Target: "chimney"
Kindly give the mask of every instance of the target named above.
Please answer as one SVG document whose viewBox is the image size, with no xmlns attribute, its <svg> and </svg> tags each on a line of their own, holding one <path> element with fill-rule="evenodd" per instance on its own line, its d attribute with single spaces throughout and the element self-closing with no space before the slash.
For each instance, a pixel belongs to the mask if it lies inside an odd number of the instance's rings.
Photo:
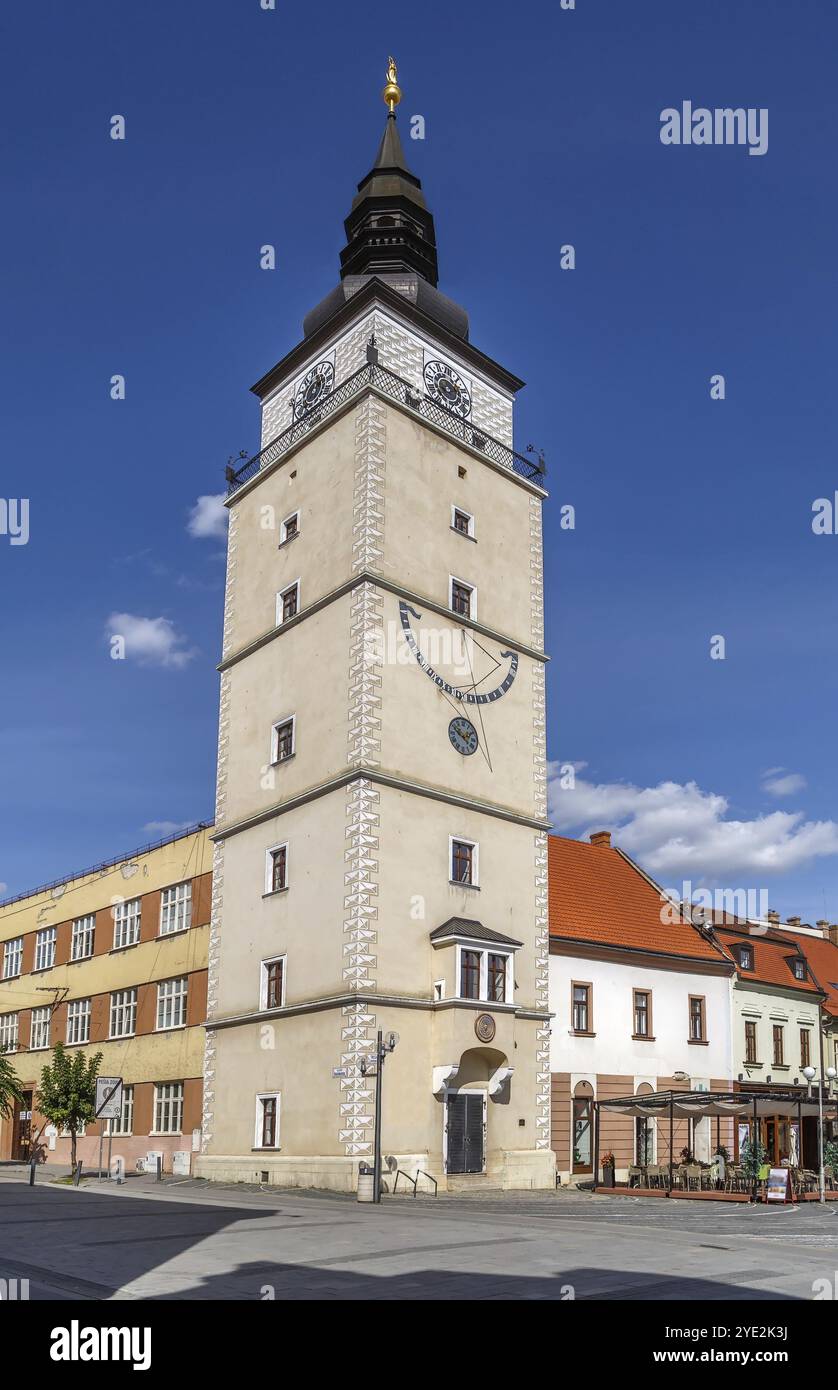
<svg viewBox="0 0 838 1390">
<path fill-rule="evenodd" d="M 606 848 L 611 847 L 611 830 L 591 833 L 590 838 L 590 842 L 593 846 Z"/>
<path fill-rule="evenodd" d="M 799 916 L 789 916 L 787 919 L 787 925 L 794 930 L 800 929 L 801 919 Z"/>
<path fill-rule="evenodd" d="M 825 919 L 820 919 L 815 923 L 822 936 L 827 939 L 830 939 L 830 923 Z"/>
<path fill-rule="evenodd" d="M 767 913 L 767 917 L 769 924 L 773 927 L 778 927 L 780 923 L 780 916 L 779 912 L 773 909 L 769 909 Z"/>
</svg>

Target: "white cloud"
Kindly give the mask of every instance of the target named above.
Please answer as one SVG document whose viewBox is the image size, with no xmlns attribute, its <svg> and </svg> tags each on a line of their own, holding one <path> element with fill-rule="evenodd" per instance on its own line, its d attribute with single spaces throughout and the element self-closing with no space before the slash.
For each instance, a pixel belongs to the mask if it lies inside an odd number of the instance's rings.
<svg viewBox="0 0 838 1390">
<path fill-rule="evenodd" d="M 804 789 L 807 784 L 806 779 L 802 774 L 789 772 L 781 767 L 766 770 L 762 777 L 762 789 L 772 795 L 779 798 L 792 795 Z"/>
<path fill-rule="evenodd" d="M 662 782 L 655 787 L 643 788 L 627 783 L 595 784 L 577 778 L 574 789 L 562 789 L 558 772 L 560 764 L 549 763 L 550 815 L 556 830 L 587 833 L 601 829 L 613 829 L 616 842 L 658 879 L 670 882 L 681 877 L 711 883 L 753 881 L 753 877 L 783 873 L 804 866 L 819 857 L 838 855 L 838 823 L 832 820 L 807 821 L 803 812 L 775 812 L 748 820 L 727 818 L 728 802 L 724 796 L 703 790 L 695 783 Z"/>
<path fill-rule="evenodd" d="M 142 826 L 142 831 L 149 834 L 158 835 L 162 837 L 175 834 L 179 831 L 187 829 L 193 822 L 188 821 L 180 822 L 176 822 L 169 820 L 160 820 L 158 821 L 150 821 Z"/>
<path fill-rule="evenodd" d="M 187 646 L 187 638 L 177 632 L 170 620 L 164 617 L 148 618 L 126 613 L 112 613 L 107 620 L 106 633 L 111 642 L 120 637 L 124 643 L 124 659 L 135 660 L 141 665 L 154 665 L 182 669 L 197 653 L 197 648 Z"/>
<path fill-rule="evenodd" d="M 200 495 L 188 515 L 187 530 L 192 537 L 202 539 L 225 539 L 227 532 L 228 514 L 224 504 L 226 494 Z"/>
</svg>

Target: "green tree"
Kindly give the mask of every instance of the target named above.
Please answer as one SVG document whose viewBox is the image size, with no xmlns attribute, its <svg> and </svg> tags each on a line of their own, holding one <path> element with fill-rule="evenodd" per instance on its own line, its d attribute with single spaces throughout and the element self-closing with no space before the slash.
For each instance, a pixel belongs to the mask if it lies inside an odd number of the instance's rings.
<svg viewBox="0 0 838 1390">
<path fill-rule="evenodd" d="M 24 1095 L 19 1079 L 12 1064 L 3 1054 L 4 1049 L 0 1049 L 0 1115 L 11 1118 L 17 1104 L 22 1106 Z"/>
<path fill-rule="evenodd" d="M 95 1085 L 103 1054 L 97 1053 L 88 1059 L 82 1051 L 68 1055 L 62 1043 L 57 1043 L 54 1049 L 52 1064 L 43 1067 L 36 1104 L 42 1115 L 57 1128 L 69 1130 L 71 1140 L 71 1172 L 75 1170 L 77 1134 L 82 1125 L 93 1120 L 95 1113 Z"/>
</svg>

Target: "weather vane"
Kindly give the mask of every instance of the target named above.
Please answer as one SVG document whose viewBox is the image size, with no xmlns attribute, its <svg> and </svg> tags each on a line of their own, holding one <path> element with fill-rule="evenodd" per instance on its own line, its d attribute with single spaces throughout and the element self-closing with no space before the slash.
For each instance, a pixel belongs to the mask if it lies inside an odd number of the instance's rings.
<svg viewBox="0 0 838 1390">
<path fill-rule="evenodd" d="M 394 58 L 390 56 L 388 60 L 387 74 L 387 82 L 382 93 L 383 99 L 389 108 L 390 115 L 395 116 L 395 108 L 400 102 L 402 93 L 397 81 L 397 66 Z"/>
</svg>

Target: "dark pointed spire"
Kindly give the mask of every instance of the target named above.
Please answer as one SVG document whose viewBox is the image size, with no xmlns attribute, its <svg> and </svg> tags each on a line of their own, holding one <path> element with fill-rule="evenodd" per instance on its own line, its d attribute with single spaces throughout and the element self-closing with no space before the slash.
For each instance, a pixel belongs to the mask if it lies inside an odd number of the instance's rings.
<svg viewBox="0 0 838 1390">
<path fill-rule="evenodd" d="M 388 82 L 382 95 L 389 108 L 385 129 L 373 167 L 359 185 L 350 213 L 345 222 L 347 245 L 341 253 L 341 278 L 351 275 L 415 272 L 434 286 L 438 284 L 438 271 L 434 223 L 422 193 L 420 180 L 408 169 L 397 126 L 395 108 L 402 96 L 396 81 L 396 65 L 391 57 L 388 67 Z"/>
</svg>

